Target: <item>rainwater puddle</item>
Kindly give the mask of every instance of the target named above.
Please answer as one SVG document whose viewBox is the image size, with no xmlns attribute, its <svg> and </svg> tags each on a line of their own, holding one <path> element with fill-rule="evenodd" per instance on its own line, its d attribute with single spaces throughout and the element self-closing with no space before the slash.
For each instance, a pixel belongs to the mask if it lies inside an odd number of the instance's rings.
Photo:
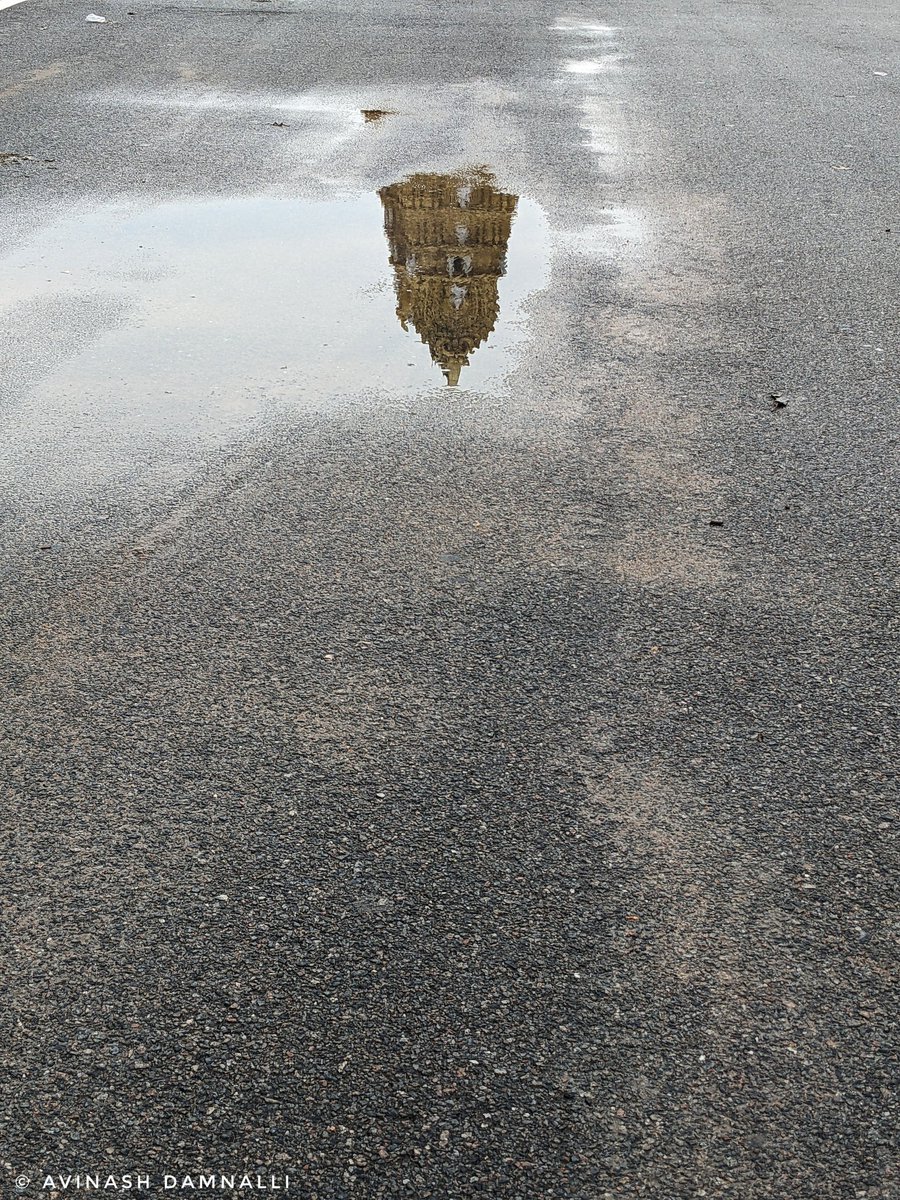
<svg viewBox="0 0 900 1200">
<path fill-rule="evenodd" d="M 8 326 L 25 313 L 39 347 L 16 365 L 21 382 L 5 392 L 18 399 L 3 419 L 21 429 L 6 445 L 33 443 L 44 461 L 48 450 L 81 455 L 87 472 L 100 472 L 104 460 L 124 461 L 146 440 L 223 435 L 275 405 L 320 412 L 379 394 L 393 396 L 442 390 L 449 405 L 458 390 L 497 393 L 527 346 L 526 300 L 546 285 L 550 242 L 546 221 L 538 205 L 501 190 L 487 174 L 415 175 L 378 191 L 313 201 L 268 197 L 186 200 L 144 208 L 115 204 L 60 223 L 0 261 L 0 319 Z M 39 331 L 42 309 L 46 320 L 72 324 L 61 343 L 59 329 Z M 55 341 L 64 347 L 44 361 L 41 350 Z"/>
</svg>

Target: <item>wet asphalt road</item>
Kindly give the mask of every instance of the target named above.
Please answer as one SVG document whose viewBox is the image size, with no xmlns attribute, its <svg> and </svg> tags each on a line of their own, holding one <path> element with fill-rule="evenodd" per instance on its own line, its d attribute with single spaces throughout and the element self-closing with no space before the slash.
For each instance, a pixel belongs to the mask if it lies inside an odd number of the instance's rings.
<svg viewBox="0 0 900 1200">
<path fill-rule="evenodd" d="M 263 2 L 101 4 L 107 25 L 84 23 L 90 5 L 29 0 L 0 14 L 0 153 L 0 245 L 3 658 L 3 1189 L 35 1199 L 47 1175 L 140 1172 L 162 1174 L 260 1172 L 305 1198 L 884 1200 L 897 1197 L 896 642 L 899 22 L 892 3 L 609 3 L 605 5 Z M 397 321 L 377 192 L 417 172 L 445 176 L 483 166 L 519 204 L 508 247 L 508 284 L 494 339 L 512 338 L 503 373 L 491 377 L 489 339 L 457 389 L 381 378 Z M 305 324 L 328 302 L 343 311 L 334 363 Z M 360 206 L 359 246 L 337 264 L 349 198 Z M 321 205 L 326 232 L 303 244 L 299 205 Z M 176 360 L 183 332 L 215 349 L 200 366 Z"/>
</svg>

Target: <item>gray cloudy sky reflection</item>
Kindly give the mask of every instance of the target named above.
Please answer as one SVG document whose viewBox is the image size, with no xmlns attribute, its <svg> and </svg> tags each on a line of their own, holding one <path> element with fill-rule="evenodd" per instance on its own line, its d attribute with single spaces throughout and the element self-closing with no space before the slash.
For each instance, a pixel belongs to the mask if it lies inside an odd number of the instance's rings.
<svg viewBox="0 0 900 1200">
<path fill-rule="evenodd" d="M 52 481 L 55 459 L 81 460 L 86 474 L 103 475 L 103 463 L 123 465 L 149 443 L 190 438 L 201 449 L 204 441 L 219 442 L 273 403 L 320 412 L 370 392 L 406 393 L 447 386 L 416 331 L 400 325 L 382 204 L 375 192 L 315 202 L 265 197 L 172 202 L 141 210 L 118 204 L 63 221 L 0 261 L 0 316 L 14 320 L 16 304 L 47 305 L 89 299 L 98 323 L 82 333 L 80 347 L 38 371 L 19 409 L 7 413 L 7 421 L 22 420 L 21 442 L 44 446 L 31 465 Z M 460 389 L 497 391 L 525 343 L 524 301 L 546 284 L 549 241 L 542 210 L 523 198 L 518 204 L 509 245 L 506 274 L 499 282 L 500 314 L 494 331 L 461 374 Z M 118 308 L 125 318 L 103 317 Z"/>
</svg>

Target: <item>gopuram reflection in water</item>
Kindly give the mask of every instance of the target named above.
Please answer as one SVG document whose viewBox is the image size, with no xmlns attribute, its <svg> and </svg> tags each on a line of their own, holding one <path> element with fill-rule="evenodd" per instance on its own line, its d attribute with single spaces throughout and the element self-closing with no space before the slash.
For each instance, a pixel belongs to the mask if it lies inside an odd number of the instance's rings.
<svg viewBox="0 0 900 1200">
<path fill-rule="evenodd" d="M 441 369 L 448 384 L 455 387 L 473 352 L 486 340 L 494 328 L 499 314 L 498 282 L 506 271 L 506 254 L 518 197 L 496 191 L 487 172 L 456 175 L 418 174 L 380 191 L 397 297 L 397 315 L 405 331 L 411 326 L 429 348 L 433 360 Z"/>
</svg>

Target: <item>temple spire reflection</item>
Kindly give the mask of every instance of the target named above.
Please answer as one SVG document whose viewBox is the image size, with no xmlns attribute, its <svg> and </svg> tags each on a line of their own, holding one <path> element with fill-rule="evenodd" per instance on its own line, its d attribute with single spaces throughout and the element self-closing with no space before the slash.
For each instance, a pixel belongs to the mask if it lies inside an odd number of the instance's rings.
<svg viewBox="0 0 900 1200">
<path fill-rule="evenodd" d="M 418 174 L 378 192 L 384 208 L 386 230 L 397 295 L 397 314 L 405 330 L 412 326 L 427 346 L 450 386 L 457 386 L 463 366 L 493 330 L 499 313 L 498 283 L 506 268 L 506 255 L 517 197 L 496 191 L 489 173 L 447 175 Z"/>
</svg>

